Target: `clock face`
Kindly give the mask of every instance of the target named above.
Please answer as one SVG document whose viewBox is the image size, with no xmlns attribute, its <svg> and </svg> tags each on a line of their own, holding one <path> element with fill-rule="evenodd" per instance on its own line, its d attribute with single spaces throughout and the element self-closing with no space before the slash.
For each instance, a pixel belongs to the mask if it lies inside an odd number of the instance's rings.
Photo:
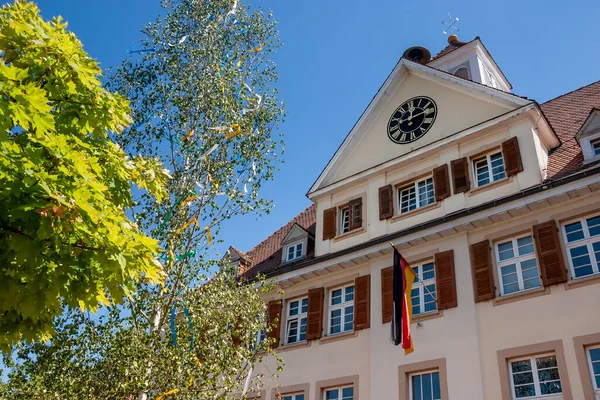
<svg viewBox="0 0 600 400">
<path fill-rule="evenodd" d="M 398 107 L 392 115 L 388 123 L 388 136 L 394 143 L 405 144 L 413 142 L 422 137 L 432 127 L 437 115 L 437 107 L 434 101 L 430 97 L 419 96 L 408 100 Z"/>
</svg>

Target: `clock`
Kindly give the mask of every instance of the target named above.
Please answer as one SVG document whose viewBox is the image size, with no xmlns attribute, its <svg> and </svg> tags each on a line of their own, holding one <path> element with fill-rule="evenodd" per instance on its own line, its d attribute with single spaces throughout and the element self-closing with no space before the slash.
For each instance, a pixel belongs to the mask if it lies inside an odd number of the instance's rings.
<svg viewBox="0 0 600 400">
<path fill-rule="evenodd" d="M 437 108 L 436 104 L 431 98 L 423 96 L 419 96 L 410 99 L 405 102 L 396 109 L 390 118 L 387 129 L 388 137 L 394 142 L 400 144 L 405 144 L 413 142 L 417 140 L 426 134 L 433 124 L 437 115 Z"/>
</svg>

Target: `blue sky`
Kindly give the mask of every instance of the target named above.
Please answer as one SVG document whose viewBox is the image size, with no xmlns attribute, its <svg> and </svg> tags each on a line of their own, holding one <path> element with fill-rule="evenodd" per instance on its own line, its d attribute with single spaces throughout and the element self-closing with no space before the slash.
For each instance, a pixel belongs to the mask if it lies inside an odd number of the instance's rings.
<svg viewBox="0 0 600 400">
<path fill-rule="evenodd" d="M 552 0 L 536 1 L 515 0 L 499 2 L 470 1 L 334 0 L 244 0 L 250 4 L 273 10 L 279 21 L 280 36 L 285 44 L 275 57 L 280 77 L 278 86 L 287 111 L 287 118 L 282 128 L 286 143 L 285 161 L 275 179 L 263 190 L 263 196 L 275 200 L 276 206 L 271 214 L 258 220 L 253 216 L 236 219 L 226 226 L 222 237 L 227 243 L 217 247 L 222 253 L 231 243 L 245 252 L 310 205 L 305 194 L 374 95 L 406 48 L 415 45 L 426 46 L 433 54 L 447 45 L 440 22 L 450 13 L 460 19 L 460 39 L 466 41 L 479 35 L 514 87 L 513 92 L 542 102 L 600 79 L 600 36 L 597 32 L 597 21 L 600 16 L 600 2 L 591 0 L 565 2 Z M 162 11 L 158 0 L 39 0 L 39 5 L 45 18 L 61 14 L 83 43 L 86 50 L 106 68 L 118 64 L 141 36 L 139 30 Z"/>
</svg>

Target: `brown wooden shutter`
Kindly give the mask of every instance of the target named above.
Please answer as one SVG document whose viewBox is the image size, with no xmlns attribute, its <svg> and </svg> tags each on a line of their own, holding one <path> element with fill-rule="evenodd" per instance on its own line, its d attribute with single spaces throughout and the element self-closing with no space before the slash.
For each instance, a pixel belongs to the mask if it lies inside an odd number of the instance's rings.
<svg viewBox="0 0 600 400">
<path fill-rule="evenodd" d="M 361 276 L 355 279 L 355 301 L 354 324 L 354 330 L 370 329 L 370 275 L 364 275 L 366 276 Z"/>
<path fill-rule="evenodd" d="M 436 253 L 434 258 L 436 277 L 437 299 L 438 309 L 441 310 L 457 307 L 457 297 L 455 271 L 454 256 L 453 250 L 449 250 L 444 252 Z"/>
<path fill-rule="evenodd" d="M 379 219 L 382 220 L 392 217 L 394 212 L 393 209 L 393 190 L 392 185 L 387 185 L 379 188 Z"/>
<path fill-rule="evenodd" d="M 274 343 L 271 345 L 273 349 L 274 348 L 278 347 L 280 343 L 280 328 L 281 322 L 282 300 L 273 300 L 268 303 L 268 325 L 271 330 L 266 334 L 270 339 L 274 339 Z"/>
<path fill-rule="evenodd" d="M 382 305 L 382 323 L 391 322 L 392 318 L 393 310 L 393 267 L 388 267 L 381 270 L 381 289 L 382 297 L 381 301 Z"/>
<path fill-rule="evenodd" d="M 308 293 L 308 301 L 307 324 L 307 340 L 312 340 L 321 338 L 323 326 L 323 314 L 324 292 L 324 288 L 317 288 L 313 289 L 310 289 Z"/>
<path fill-rule="evenodd" d="M 333 239 L 336 235 L 336 222 L 337 208 L 333 207 L 323 211 L 323 240 Z"/>
<path fill-rule="evenodd" d="M 488 240 L 470 245 L 470 252 L 474 290 L 475 303 L 488 300 L 495 298 L 495 288 L 493 275 L 491 255 Z"/>
<path fill-rule="evenodd" d="M 440 201 L 450 196 L 451 195 L 448 169 L 448 165 L 445 164 L 438 167 L 433 170 L 433 175 L 435 198 L 436 201 Z"/>
<path fill-rule="evenodd" d="M 469 163 L 468 158 L 464 157 L 456 160 L 451 161 L 451 167 L 453 182 L 453 189 L 455 194 L 466 192 L 470 190 L 470 181 L 468 163 Z"/>
<path fill-rule="evenodd" d="M 349 230 L 357 229 L 362 227 L 362 198 L 358 198 L 350 201 L 349 204 Z"/>
<path fill-rule="evenodd" d="M 512 137 L 512 138 L 502 143 L 502 152 L 507 176 L 511 176 L 523 171 L 523 167 L 517 137 Z"/>
<path fill-rule="evenodd" d="M 567 280 L 567 276 L 555 222 L 553 220 L 533 226 L 533 230 L 537 256 L 540 266 L 541 275 L 544 286 L 547 286 L 564 282 Z"/>
</svg>

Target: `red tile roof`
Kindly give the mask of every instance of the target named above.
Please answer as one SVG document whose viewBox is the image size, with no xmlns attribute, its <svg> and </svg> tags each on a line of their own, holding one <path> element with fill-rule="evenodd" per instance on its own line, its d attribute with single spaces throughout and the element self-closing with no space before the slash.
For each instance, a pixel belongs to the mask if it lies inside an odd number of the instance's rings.
<svg viewBox="0 0 600 400">
<path fill-rule="evenodd" d="M 435 60 L 438 58 L 450 53 L 455 50 L 469 43 L 471 43 L 471 41 L 467 42 L 456 41 L 456 42 L 449 43 L 447 46 L 435 55 L 433 57 L 430 62 Z"/>
<path fill-rule="evenodd" d="M 306 209 L 266 239 L 246 253 L 252 261 L 253 265 L 243 276 L 249 279 L 254 277 L 259 273 L 264 273 L 272 271 L 281 265 L 282 255 L 282 249 L 281 242 L 296 223 L 297 224 L 314 236 L 316 223 L 316 205 L 313 204 Z M 314 245 L 309 245 L 306 256 L 303 260 L 314 257 Z"/>
<path fill-rule="evenodd" d="M 541 107 L 546 117 L 563 143 L 549 154 L 548 179 L 554 179 L 559 178 L 575 172 L 583 166 L 583 155 L 575 136 L 582 126 L 593 109 L 600 108 L 600 80 L 591 84 L 557 97 L 542 104 Z"/>
</svg>

